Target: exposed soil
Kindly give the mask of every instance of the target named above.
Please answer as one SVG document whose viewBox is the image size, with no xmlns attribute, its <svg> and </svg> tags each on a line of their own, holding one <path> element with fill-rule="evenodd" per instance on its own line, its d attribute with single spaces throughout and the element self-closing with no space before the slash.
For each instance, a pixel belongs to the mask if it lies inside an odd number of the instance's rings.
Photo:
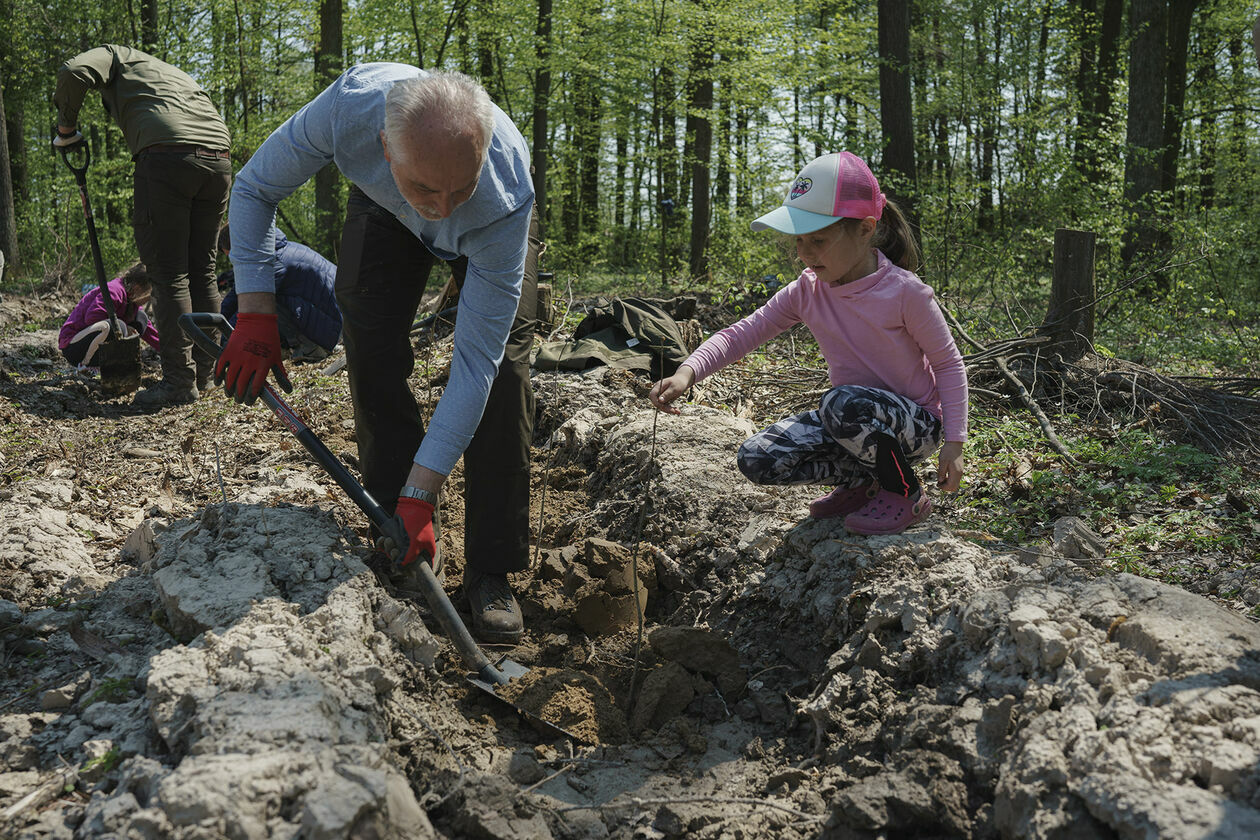
<svg viewBox="0 0 1260 840">
<path fill-rule="evenodd" d="M 1260 630 L 1250 621 L 1186 591 L 1100 569 L 1087 538 L 1065 521 L 1047 544 L 997 553 L 952 533 L 941 516 L 896 537 L 854 538 L 838 522 L 808 520 L 804 505 L 817 488 L 756 488 L 738 476 L 732 452 L 754 426 L 738 409 L 692 405 L 678 418 L 649 411 L 646 379 L 623 371 L 535 375 L 538 410 L 531 511 L 539 542 L 534 564 L 513 579 L 528 625 L 520 645 L 485 648 L 530 670 L 492 695 L 476 687 L 424 603 L 412 601 L 375 570 L 365 518 L 264 406 L 240 407 L 214 390 L 196 404 L 147 413 L 101 397 L 95 381 L 66 367 L 55 350 L 55 326 L 72 301 L 4 300 L 0 384 L 0 834 L 25 838 L 164 837 L 806 838 L 811 837 L 1245 837 L 1260 834 Z M 344 377 L 308 365 L 289 368 L 296 391 L 286 399 L 334 453 L 355 468 L 354 429 Z M 446 591 L 462 611 L 462 477 L 457 467 L 443 496 Z M 429 405 L 441 392 L 427 383 L 447 345 L 418 351 L 415 393 Z M 514 704 L 576 736 L 531 725 Z"/>
<path fill-rule="evenodd" d="M 526 713 L 535 716 L 572 734 L 576 740 L 588 745 L 612 745 L 624 743 L 629 734 L 625 717 L 611 693 L 594 675 L 575 669 L 556 669 L 539 666 L 499 689 L 496 695 L 517 706 Z"/>
</svg>

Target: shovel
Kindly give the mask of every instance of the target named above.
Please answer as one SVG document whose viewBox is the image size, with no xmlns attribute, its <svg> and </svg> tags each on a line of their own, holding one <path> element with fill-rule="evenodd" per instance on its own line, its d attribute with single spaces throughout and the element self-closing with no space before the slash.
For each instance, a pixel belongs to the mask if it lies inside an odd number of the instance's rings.
<svg viewBox="0 0 1260 840">
<path fill-rule="evenodd" d="M 551 733 L 581 741 L 575 735 L 531 713 L 497 694 L 496 688 L 527 673 L 528 668 L 505 657 L 492 664 L 475 642 L 450 601 L 427 559 L 417 559 L 419 583 L 425 599 L 466 664 L 475 674 L 468 677 L 469 682 L 517 710 L 521 714 Z M 405 552 L 409 539 L 404 530 L 356 480 L 345 465 L 337 458 L 269 384 L 264 384 L 260 397 L 319 464 L 383 534 L 389 537 Z M 232 327 L 225 317 L 217 313 L 190 313 L 179 316 L 179 325 L 196 345 L 211 356 L 218 356 L 220 348 L 204 329 L 219 329 L 224 337 L 232 332 Z"/>
<path fill-rule="evenodd" d="M 140 387 L 141 379 L 139 336 L 137 332 L 125 337 L 116 315 L 112 299 L 109 294 L 102 257 L 87 188 L 86 173 L 91 159 L 90 148 L 84 140 L 74 147 L 60 149 L 63 161 L 74 175 L 78 185 L 93 257 L 97 282 L 110 326 L 109 336 L 98 348 L 93 359 L 99 363 L 101 391 L 107 396 L 114 397 L 132 393 Z M 81 155 L 82 165 L 77 167 L 70 159 Z"/>
</svg>

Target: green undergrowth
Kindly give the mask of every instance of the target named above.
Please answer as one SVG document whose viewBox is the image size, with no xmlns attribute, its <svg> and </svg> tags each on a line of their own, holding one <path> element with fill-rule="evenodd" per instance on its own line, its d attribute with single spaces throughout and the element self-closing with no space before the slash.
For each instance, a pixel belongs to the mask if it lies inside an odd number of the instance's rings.
<svg viewBox="0 0 1260 840">
<path fill-rule="evenodd" d="M 950 500 L 951 517 L 960 527 L 980 531 L 1013 545 L 1033 545 L 1050 540 L 1054 523 L 1065 515 L 1078 517 L 1107 540 L 1107 563 L 1111 568 L 1180 583 L 1199 568 L 1253 563 L 1260 546 L 1260 492 L 1255 464 L 1209 453 L 1143 425 L 1097 426 L 1068 415 L 1057 424 L 1059 435 L 1074 463 L 1052 450 L 1038 426 L 1027 414 L 981 410 L 973 410 L 964 488 Z"/>
</svg>

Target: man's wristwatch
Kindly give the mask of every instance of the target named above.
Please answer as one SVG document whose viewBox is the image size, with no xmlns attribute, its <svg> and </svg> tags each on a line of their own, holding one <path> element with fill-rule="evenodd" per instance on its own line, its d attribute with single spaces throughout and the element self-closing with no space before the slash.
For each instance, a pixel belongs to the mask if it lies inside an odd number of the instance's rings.
<svg viewBox="0 0 1260 840">
<path fill-rule="evenodd" d="M 409 485 L 405 485 L 400 491 L 399 496 L 403 498 L 410 498 L 415 499 L 429 503 L 436 507 L 438 503 L 438 498 L 437 494 L 431 491 Z"/>
</svg>

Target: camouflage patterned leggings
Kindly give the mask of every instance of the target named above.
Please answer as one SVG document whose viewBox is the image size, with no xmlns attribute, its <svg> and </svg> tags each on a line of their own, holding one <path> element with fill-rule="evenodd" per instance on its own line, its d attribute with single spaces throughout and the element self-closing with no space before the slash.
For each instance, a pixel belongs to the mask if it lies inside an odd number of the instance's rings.
<svg viewBox="0 0 1260 840">
<path fill-rule="evenodd" d="M 873 477 L 876 453 L 875 434 L 884 433 L 896 439 L 901 445 L 908 461 L 912 464 L 928 457 L 939 447 L 941 440 L 941 421 L 914 401 L 885 390 L 861 386 L 839 386 L 823 396 L 818 410 L 802 413 L 777 422 L 745 441 L 737 453 L 737 463 L 742 473 L 753 483 L 782 485 L 809 484 L 852 486 L 869 481 Z"/>
</svg>

